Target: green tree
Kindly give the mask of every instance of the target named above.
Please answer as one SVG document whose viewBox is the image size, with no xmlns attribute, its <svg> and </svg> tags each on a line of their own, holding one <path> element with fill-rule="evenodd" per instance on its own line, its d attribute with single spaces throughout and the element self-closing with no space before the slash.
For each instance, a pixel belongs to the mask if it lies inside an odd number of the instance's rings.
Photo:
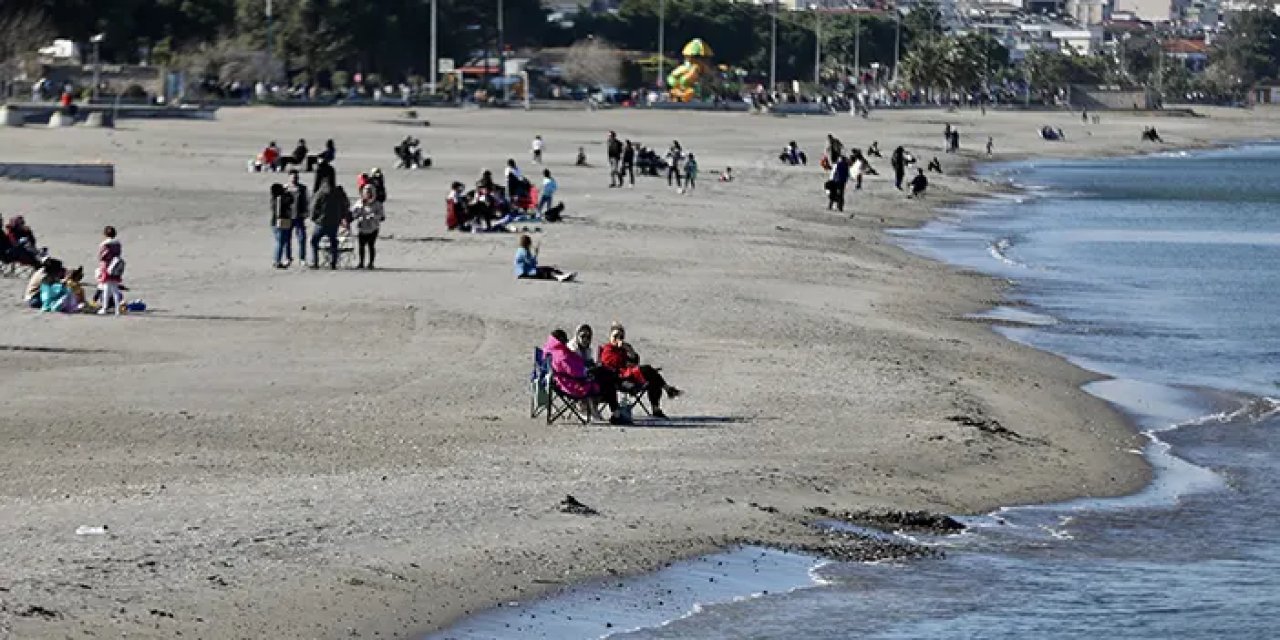
<svg viewBox="0 0 1280 640">
<path fill-rule="evenodd" d="M 1216 42 L 1210 53 L 1210 71 L 1215 83 L 1229 92 L 1238 95 L 1259 81 L 1280 78 L 1280 17 L 1269 10 L 1258 9 L 1233 14 L 1222 37 Z"/>
</svg>

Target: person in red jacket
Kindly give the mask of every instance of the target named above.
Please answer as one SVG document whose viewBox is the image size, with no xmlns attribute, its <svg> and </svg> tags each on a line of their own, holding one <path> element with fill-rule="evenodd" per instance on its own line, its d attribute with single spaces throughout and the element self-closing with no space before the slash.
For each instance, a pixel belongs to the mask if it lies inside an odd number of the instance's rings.
<svg viewBox="0 0 1280 640">
<path fill-rule="evenodd" d="M 664 392 L 672 399 L 679 397 L 682 391 L 666 382 L 659 369 L 649 365 L 642 365 L 637 353 L 625 339 L 625 328 L 620 324 L 616 323 L 611 326 L 608 342 L 601 347 L 599 358 L 599 365 L 615 372 L 621 381 L 647 386 L 647 393 L 654 418 L 667 418 L 661 407 L 662 396 Z"/>
</svg>

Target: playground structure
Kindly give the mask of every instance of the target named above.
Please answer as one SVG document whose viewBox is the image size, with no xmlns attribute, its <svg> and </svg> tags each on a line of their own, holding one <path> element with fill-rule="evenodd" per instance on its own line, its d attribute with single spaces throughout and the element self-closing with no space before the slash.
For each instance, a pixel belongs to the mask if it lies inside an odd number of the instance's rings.
<svg viewBox="0 0 1280 640">
<path fill-rule="evenodd" d="M 675 101 L 682 102 L 690 102 L 698 93 L 697 89 L 702 82 L 714 77 L 714 69 L 711 63 L 711 59 L 714 54 L 711 48 L 699 38 L 695 38 L 686 44 L 681 53 L 685 62 L 673 69 L 667 78 L 671 98 Z"/>
</svg>

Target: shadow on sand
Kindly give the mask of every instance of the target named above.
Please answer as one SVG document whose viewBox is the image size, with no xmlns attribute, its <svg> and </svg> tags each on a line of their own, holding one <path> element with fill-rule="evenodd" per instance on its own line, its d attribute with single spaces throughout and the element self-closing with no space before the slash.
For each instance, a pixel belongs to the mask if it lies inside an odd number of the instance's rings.
<svg viewBox="0 0 1280 640">
<path fill-rule="evenodd" d="M 633 427 L 668 429 L 714 429 L 736 424 L 748 423 L 750 418 L 731 416 L 672 416 L 667 419 L 657 419 L 650 417 L 635 417 Z"/>
</svg>

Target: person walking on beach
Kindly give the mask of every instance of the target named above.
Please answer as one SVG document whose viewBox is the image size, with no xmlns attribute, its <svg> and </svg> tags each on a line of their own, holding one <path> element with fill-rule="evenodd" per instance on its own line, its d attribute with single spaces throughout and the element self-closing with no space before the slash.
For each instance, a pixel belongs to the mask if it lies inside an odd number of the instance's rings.
<svg viewBox="0 0 1280 640">
<path fill-rule="evenodd" d="M 847 159 L 840 155 L 836 160 L 832 168 L 827 184 L 828 200 L 828 211 L 834 208 L 843 213 L 846 186 L 850 176 L 850 168 Z"/>
<path fill-rule="evenodd" d="M 122 246 L 117 237 L 117 230 L 112 226 L 105 226 L 103 232 L 104 238 L 99 246 L 98 257 L 98 266 L 96 270 L 96 277 L 101 298 L 101 305 L 98 315 L 106 315 L 109 309 L 113 309 L 115 315 L 119 316 L 121 312 L 120 286 L 122 282 L 125 269 L 125 263 L 122 256 Z"/>
<path fill-rule="evenodd" d="M 895 182 L 895 188 L 900 191 L 903 189 L 903 182 L 905 175 L 905 170 L 907 163 L 907 153 L 903 146 L 897 146 L 891 154 L 891 165 L 894 172 Z"/>
<path fill-rule="evenodd" d="M 311 269 L 319 269 L 320 244 L 323 239 L 328 238 L 330 250 L 330 270 L 336 270 L 339 254 L 338 229 L 348 214 L 350 204 L 344 192 L 340 186 L 335 187 L 326 182 L 315 194 L 311 219 L 315 225 L 311 240 L 312 256 Z"/>
<path fill-rule="evenodd" d="M 307 221 L 310 213 L 308 191 L 306 187 L 300 180 L 299 172 L 295 169 L 289 172 L 289 184 L 284 187 L 292 198 L 293 216 L 293 223 L 292 232 L 297 241 L 299 262 L 305 265 L 307 258 Z M 293 261 L 290 249 L 286 244 L 285 254 L 289 261 Z"/>
<path fill-rule="evenodd" d="M 679 189 L 683 189 L 683 176 L 681 164 L 684 158 L 684 153 L 679 142 L 674 140 L 666 155 L 668 166 L 667 178 L 669 188 L 673 183 Z"/>
<path fill-rule="evenodd" d="M 357 233 L 358 251 L 358 269 L 367 268 L 371 270 L 375 268 L 376 254 L 376 245 L 381 223 L 385 221 L 385 211 L 383 203 L 377 200 L 377 194 L 374 185 L 370 184 L 364 187 L 361 193 L 360 201 L 352 208 L 351 215 Z M 364 260 L 368 252 L 368 263 Z"/>
<path fill-rule="evenodd" d="M 993 137 L 989 136 L 986 143 L 986 154 L 990 157 L 993 153 L 993 148 L 994 144 Z"/>
<path fill-rule="evenodd" d="M 619 174 L 619 185 L 620 187 L 624 178 L 629 178 L 629 186 L 634 188 L 635 182 L 635 171 L 636 149 L 630 140 L 625 141 Z"/>
<path fill-rule="evenodd" d="M 544 169 L 543 174 L 543 179 L 541 187 L 539 200 L 536 210 L 539 215 L 544 214 L 546 210 L 553 206 L 553 198 L 558 189 L 558 182 L 553 178 L 549 169 Z"/>
<path fill-rule="evenodd" d="M 828 163 L 830 167 L 834 167 L 836 161 L 844 155 L 844 150 L 843 143 L 832 134 L 828 132 L 826 146 L 824 150 L 824 158 Z"/>
<path fill-rule="evenodd" d="M 294 222 L 293 218 L 295 210 L 292 194 L 280 183 L 273 183 L 270 188 L 271 206 L 270 224 L 272 228 L 275 241 L 275 247 L 273 256 L 273 267 L 280 269 L 286 269 L 291 261 L 291 239 Z"/>
<path fill-rule="evenodd" d="M 532 157 L 532 161 L 536 164 L 543 164 L 543 159 L 544 141 L 540 135 L 535 135 L 531 145 Z"/>
<path fill-rule="evenodd" d="M 621 187 L 621 183 L 620 166 L 623 150 L 622 142 L 618 139 L 616 132 L 610 130 L 606 142 L 611 181 L 610 187 Z"/>
<path fill-rule="evenodd" d="M 692 193 L 696 186 L 696 179 L 698 174 L 699 168 L 694 154 L 690 153 L 687 158 L 684 169 L 685 183 L 685 193 Z"/>
</svg>

